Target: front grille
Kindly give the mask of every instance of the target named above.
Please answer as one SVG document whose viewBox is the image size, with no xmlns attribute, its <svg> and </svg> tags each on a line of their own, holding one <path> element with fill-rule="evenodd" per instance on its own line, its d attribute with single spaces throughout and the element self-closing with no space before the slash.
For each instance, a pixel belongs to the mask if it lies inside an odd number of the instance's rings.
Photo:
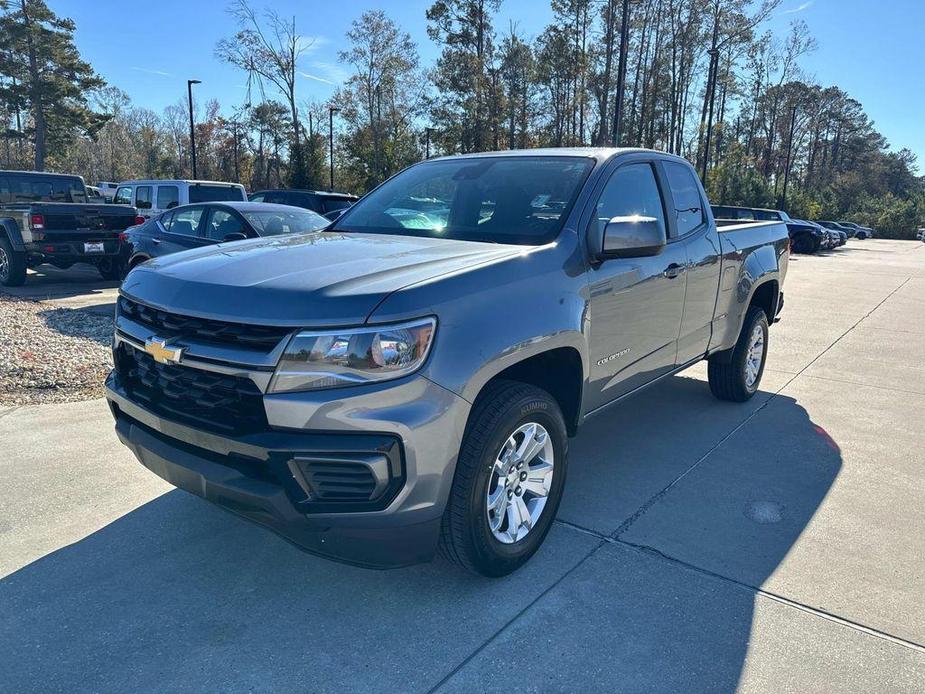
<svg viewBox="0 0 925 694">
<path fill-rule="evenodd" d="M 160 338 L 180 337 L 192 337 L 203 341 L 226 345 L 236 345 L 248 348 L 270 350 L 277 346 L 282 339 L 292 332 L 291 328 L 242 324 L 180 315 L 153 308 L 120 296 L 118 301 L 120 313 L 129 319 L 153 329 Z"/>
<path fill-rule="evenodd" d="M 116 353 L 116 371 L 130 399 L 154 413 L 179 422 L 225 435 L 240 435 L 266 430 L 268 426 L 261 393 L 255 383 L 247 378 L 222 374 L 184 366 L 159 364 L 149 355 L 122 343 Z"/>
<path fill-rule="evenodd" d="M 376 479 L 368 466 L 361 463 L 340 462 L 332 463 L 318 461 L 305 463 L 301 466 L 306 479 L 311 488 L 314 498 L 320 501 L 369 501 L 376 488 Z"/>
</svg>

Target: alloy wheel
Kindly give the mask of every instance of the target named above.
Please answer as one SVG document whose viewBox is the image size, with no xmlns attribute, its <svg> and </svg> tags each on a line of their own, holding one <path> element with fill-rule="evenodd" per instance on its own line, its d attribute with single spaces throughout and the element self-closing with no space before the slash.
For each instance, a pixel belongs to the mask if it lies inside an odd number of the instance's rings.
<svg viewBox="0 0 925 694">
<path fill-rule="evenodd" d="M 750 390 L 755 386 L 759 376 L 764 356 L 764 333 L 761 323 L 754 325 L 749 340 L 749 344 L 745 364 L 745 380 L 747 388 Z"/>
<path fill-rule="evenodd" d="M 495 538 L 507 545 L 523 539 L 536 525 L 546 505 L 551 486 L 554 469 L 554 451 L 551 437 L 543 426 L 535 422 L 529 422 L 522 425 L 509 435 L 498 454 L 493 465 L 486 495 L 488 524 Z"/>
<path fill-rule="evenodd" d="M 10 261 L 5 248 L 0 244 L 0 281 L 4 282 L 8 281 L 10 269 Z"/>
</svg>

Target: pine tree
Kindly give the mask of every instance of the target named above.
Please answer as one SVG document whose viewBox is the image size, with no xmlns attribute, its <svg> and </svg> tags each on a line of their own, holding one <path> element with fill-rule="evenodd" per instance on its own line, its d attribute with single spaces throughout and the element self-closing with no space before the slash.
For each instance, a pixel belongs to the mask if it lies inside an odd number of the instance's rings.
<svg viewBox="0 0 925 694">
<path fill-rule="evenodd" d="M 88 105 L 91 93 L 106 84 L 80 56 L 74 42 L 75 23 L 70 19 L 58 17 L 42 0 L 0 1 L 0 45 L 5 48 L 0 54 L 0 73 L 5 79 L 0 91 L 0 100 L 17 105 L 29 114 L 31 123 L 23 127 L 24 133 L 34 141 L 34 170 L 44 171 L 48 155 L 65 147 L 71 139 L 80 134 L 93 135 L 106 122 L 106 116 L 94 112 Z"/>
</svg>

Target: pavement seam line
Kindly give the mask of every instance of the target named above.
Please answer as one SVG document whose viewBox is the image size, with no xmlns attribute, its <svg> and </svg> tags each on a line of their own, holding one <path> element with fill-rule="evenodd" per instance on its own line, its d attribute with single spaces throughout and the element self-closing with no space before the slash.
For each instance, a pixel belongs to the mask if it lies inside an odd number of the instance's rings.
<svg viewBox="0 0 925 694">
<path fill-rule="evenodd" d="M 521 618 L 524 614 L 580 567 L 603 546 L 608 542 L 606 538 L 598 537 L 599 542 L 583 557 L 573 566 L 514 615 L 433 686 L 428 690 L 428 694 L 433 694 L 447 683 L 470 662 L 503 633 L 515 622 Z M 570 528 L 577 531 L 579 528 Z"/>
<path fill-rule="evenodd" d="M 815 363 L 867 318 L 878 309 L 913 278 L 907 277 L 903 281 L 886 295 L 880 302 L 848 328 L 827 347 L 796 373 L 764 402 L 735 427 L 726 434 L 715 444 L 699 458 L 658 492 L 647 500 L 631 515 L 623 521 L 611 535 L 615 539 L 629 530 L 630 527 L 654 505 L 670 492 L 675 486 L 679 482 L 702 463 L 715 451 L 747 424 L 773 401 L 778 397 L 781 392 L 802 375 Z"/>
<path fill-rule="evenodd" d="M 651 546 L 627 541 L 604 535 L 593 530 L 570 522 L 557 519 L 556 523 L 601 540 L 605 543 L 619 546 L 667 561 L 680 567 L 730 584 L 738 588 L 758 595 L 783 605 L 832 622 L 837 624 L 918 652 L 925 655 L 925 645 L 920 644 L 820 609 L 750 584 L 698 566 L 665 553 Z"/>
</svg>

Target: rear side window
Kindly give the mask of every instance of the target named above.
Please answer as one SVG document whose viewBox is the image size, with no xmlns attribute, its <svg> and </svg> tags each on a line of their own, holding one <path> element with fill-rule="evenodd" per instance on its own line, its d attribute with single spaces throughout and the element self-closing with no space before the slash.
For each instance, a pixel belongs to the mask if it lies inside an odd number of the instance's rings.
<svg viewBox="0 0 925 694">
<path fill-rule="evenodd" d="M 50 202 L 87 203 L 86 188 L 82 181 L 75 177 L 9 174 L 0 175 L 0 203 L 33 202 Z"/>
<path fill-rule="evenodd" d="M 350 207 L 352 203 L 349 200 L 340 198 L 323 198 L 322 201 L 323 212 L 326 213 Z"/>
<path fill-rule="evenodd" d="M 174 212 L 167 223 L 161 222 L 171 233 L 186 236 L 196 236 L 204 208 L 200 207 L 195 207 Z"/>
<path fill-rule="evenodd" d="M 763 210 L 753 210 L 754 218 L 759 221 L 780 221 L 781 217 L 779 213 L 775 211 Z"/>
<path fill-rule="evenodd" d="M 243 201 L 245 198 L 243 194 L 242 189 L 236 186 L 200 184 L 195 184 L 189 186 L 189 203 L 232 201 Z"/>
<path fill-rule="evenodd" d="M 693 172 L 689 166 L 675 162 L 664 162 L 664 168 L 675 205 L 676 222 L 679 236 L 683 236 L 693 231 L 702 225 L 705 221 L 702 196 Z"/>
<path fill-rule="evenodd" d="M 660 193 L 652 166 L 648 163 L 623 165 L 611 176 L 602 192 L 595 209 L 595 216 L 592 220 L 590 232 L 597 233 L 600 238 L 607 223 L 614 217 L 639 216 L 656 218 L 664 234 L 666 228 L 664 210 Z"/>
<path fill-rule="evenodd" d="M 230 234 L 241 233 L 246 233 L 246 230 L 240 219 L 230 212 L 223 210 L 215 210 L 212 214 L 210 221 L 206 226 L 205 231 L 205 236 L 211 240 L 222 241 Z"/>
<path fill-rule="evenodd" d="M 124 186 L 117 189 L 113 199 L 114 204 L 131 204 L 132 200 L 132 188 L 128 186 Z"/>
<path fill-rule="evenodd" d="M 136 190 L 136 208 L 141 209 L 152 209 L 152 186 L 138 186 Z"/>
<path fill-rule="evenodd" d="M 174 185 L 160 185 L 157 189 L 157 203 L 156 207 L 159 209 L 171 209 L 179 204 L 179 188 Z"/>
</svg>

